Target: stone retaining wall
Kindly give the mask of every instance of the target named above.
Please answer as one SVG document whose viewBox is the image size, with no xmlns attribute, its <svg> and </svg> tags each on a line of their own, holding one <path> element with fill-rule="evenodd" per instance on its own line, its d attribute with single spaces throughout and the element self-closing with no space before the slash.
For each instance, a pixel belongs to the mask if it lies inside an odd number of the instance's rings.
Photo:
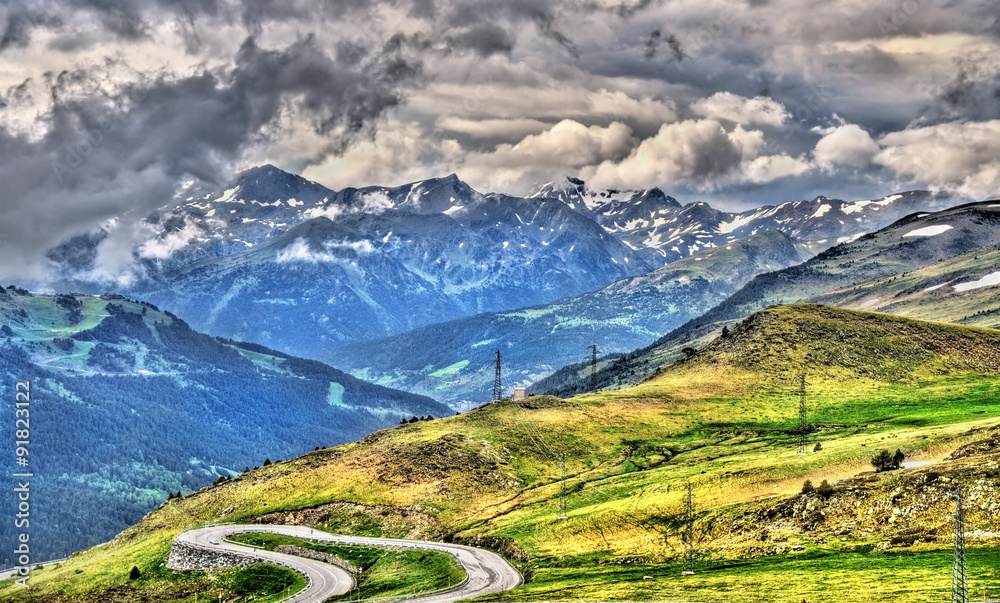
<svg viewBox="0 0 1000 603">
<path fill-rule="evenodd" d="M 222 551 L 214 551 L 191 546 L 187 544 L 175 541 L 172 546 L 171 552 L 168 559 L 167 568 L 174 571 L 223 570 L 233 568 L 243 568 L 262 563 L 260 559 L 238 554 Z"/>
</svg>

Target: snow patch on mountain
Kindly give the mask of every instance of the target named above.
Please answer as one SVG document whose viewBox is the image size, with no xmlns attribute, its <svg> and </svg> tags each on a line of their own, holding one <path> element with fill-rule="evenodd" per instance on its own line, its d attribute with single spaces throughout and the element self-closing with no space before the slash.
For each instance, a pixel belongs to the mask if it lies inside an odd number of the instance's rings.
<svg viewBox="0 0 1000 603">
<path fill-rule="evenodd" d="M 1000 285 L 1000 271 L 998 271 L 987 275 L 978 280 L 957 284 L 953 286 L 954 290 L 958 292 L 964 292 L 981 288 Z"/>
<path fill-rule="evenodd" d="M 212 202 L 217 203 L 229 203 L 233 202 L 240 203 L 244 203 L 243 199 L 242 201 L 235 198 L 241 187 L 239 186 L 235 186 L 224 191 L 223 195 Z"/>
<path fill-rule="evenodd" d="M 913 230 L 901 236 L 904 237 L 927 237 L 939 235 L 953 228 L 951 225 L 934 225 Z"/>
</svg>

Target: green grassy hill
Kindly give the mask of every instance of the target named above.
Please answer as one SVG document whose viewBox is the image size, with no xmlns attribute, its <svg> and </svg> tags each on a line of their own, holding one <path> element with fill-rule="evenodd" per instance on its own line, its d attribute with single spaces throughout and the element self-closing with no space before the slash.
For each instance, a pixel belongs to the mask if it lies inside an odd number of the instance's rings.
<svg viewBox="0 0 1000 603">
<path fill-rule="evenodd" d="M 737 601 L 810 600 L 911 602 L 946 598 L 950 587 L 949 493 L 958 483 L 968 487 L 970 580 L 975 592 L 1000 590 L 1000 574 L 990 559 L 1000 551 L 999 479 L 1000 453 L 1000 332 L 813 305 L 776 306 L 755 314 L 698 353 L 635 388 L 562 400 L 548 396 L 484 406 L 460 416 L 409 424 L 375 433 L 361 440 L 262 468 L 162 506 L 111 542 L 88 550 L 55 568 L 38 571 L 31 594 L 0 585 L 0 601 L 90 601 L 115 588 L 136 600 L 169 601 L 165 585 L 190 595 L 200 577 L 176 577 L 158 569 L 176 532 L 205 520 L 297 522 L 348 533 L 440 538 L 468 543 L 477 536 L 518 563 L 528 583 L 493 600 L 718 600 Z M 695 505 L 696 574 L 680 576 L 686 484 L 691 484 Z M 899 451 L 926 466 L 874 474 L 869 460 L 880 450 Z M 798 454 L 799 378 L 806 371 L 809 454 Z M 806 480 L 833 484 L 830 492 L 800 494 Z M 566 519 L 560 519 L 562 457 L 566 457 Z M 129 584 L 127 573 L 135 564 L 145 578 Z"/>
<path fill-rule="evenodd" d="M 245 467 L 358 438 L 412 416 L 451 414 L 448 408 L 430 399 L 368 384 L 318 362 L 299 359 L 258 346 L 225 342 L 193 331 L 183 321 L 148 304 L 82 295 L 37 295 L 13 288 L 0 289 L 0 377 L 6 385 L 0 408 L 12 418 L 2 429 L 7 441 L 14 442 L 14 383 L 30 380 L 33 402 L 29 419 L 31 444 L 28 469 L 34 472 L 32 517 L 35 560 L 59 556 L 111 538 L 174 493 L 195 490 L 219 478 L 235 476 Z M 13 542 L 13 522 L 0 524 L 0 541 Z M 8 487 L 0 497 L 7 508 L 16 509 L 15 494 Z M 3 551 L 0 561 L 13 562 L 14 555 Z"/>
</svg>

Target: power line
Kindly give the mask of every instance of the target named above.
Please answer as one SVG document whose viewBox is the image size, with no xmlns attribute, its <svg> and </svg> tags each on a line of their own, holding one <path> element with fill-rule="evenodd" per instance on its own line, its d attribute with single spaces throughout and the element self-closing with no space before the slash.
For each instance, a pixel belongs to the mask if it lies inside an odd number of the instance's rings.
<svg viewBox="0 0 1000 603">
<path fill-rule="evenodd" d="M 591 359 L 590 389 L 592 393 L 597 391 L 597 360 L 598 350 L 596 344 L 590 346 L 591 352 L 590 361 Z"/>
<path fill-rule="evenodd" d="M 495 376 L 493 388 L 493 402 L 498 402 L 502 400 L 501 366 L 501 354 L 499 348 L 496 352 Z"/>
<path fill-rule="evenodd" d="M 967 572 L 964 535 L 965 537 L 963 500 L 961 486 L 958 486 L 955 492 L 956 502 L 955 524 L 952 579 L 952 594 L 951 599 L 952 603 L 968 603 L 968 595 Z"/>
<path fill-rule="evenodd" d="M 566 488 L 566 461 L 565 452 L 561 456 L 561 493 L 560 512 L 559 519 L 567 519 Z"/>
<path fill-rule="evenodd" d="M 808 452 L 806 450 L 808 425 L 807 418 L 806 395 L 806 376 L 803 372 L 801 376 L 799 394 L 800 399 L 799 408 L 799 444 L 798 455 L 804 455 Z"/>
<path fill-rule="evenodd" d="M 685 502 L 686 509 L 685 528 L 682 534 L 682 539 L 684 546 L 684 554 L 682 575 L 694 574 L 694 523 L 693 500 L 692 487 L 689 481 L 686 487 L 686 495 Z"/>
</svg>

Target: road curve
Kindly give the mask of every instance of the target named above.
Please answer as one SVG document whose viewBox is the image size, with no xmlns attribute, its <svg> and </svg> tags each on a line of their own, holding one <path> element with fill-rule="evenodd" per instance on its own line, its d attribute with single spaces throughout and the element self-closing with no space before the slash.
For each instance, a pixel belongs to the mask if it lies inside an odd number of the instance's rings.
<svg viewBox="0 0 1000 603">
<path fill-rule="evenodd" d="M 454 588 L 408 599 L 416 603 L 446 603 L 511 589 L 522 583 L 522 577 L 507 561 L 495 553 L 473 547 L 453 544 L 397 539 L 358 537 L 332 534 L 302 526 L 248 524 L 211 526 L 185 532 L 177 536 L 177 540 L 196 546 L 253 556 L 296 569 L 308 577 L 311 583 L 306 589 L 288 599 L 286 603 L 321 603 L 328 597 L 349 592 L 354 583 L 349 573 L 338 567 L 306 558 L 260 550 L 226 541 L 227 536 L 249 532 L 265 532 L 327 542 L 441 551 L 452 554 L 467 573 L 467 579 Z M 218 541 L 218 545 L 211 544 L 212 539 Z"/>
</svg>

